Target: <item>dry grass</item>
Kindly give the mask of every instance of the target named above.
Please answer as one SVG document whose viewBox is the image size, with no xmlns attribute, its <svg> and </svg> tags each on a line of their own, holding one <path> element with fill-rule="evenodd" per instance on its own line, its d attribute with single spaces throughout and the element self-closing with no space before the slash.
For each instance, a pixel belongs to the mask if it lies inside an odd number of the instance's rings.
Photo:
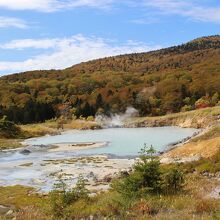
<svg viewBox="0 0 220 220">
<path fill-rule="evenodd" d="M 164 116 L 152 117 L 146 117 L 130 119 L 126 122 L 127 127 L 128 126 L 134 126 L 132 125 L 141 126 L 173 126 L 188 127 L 201 128 L 205 128 L 208 126 L 216 123 L 216 117 L 220 115 L 220 106 L 215 106 L 217 107 L 214 107 L 185 112 L 176 113 L 172 114 L 168 114 Z"/>
<path fill-rule="evenodd" d="M 220 180 L 218 179 L 210 178 L 195 174 L 189 174 L 187 180 L 186 191 L 191 193 L 194 197 L 199 198 L 209 198 L 211 193 L 212 193 L 215 188 L 220 186 Z M 216 200 L 216 207 L 218 203 L 218 207 L 220 208 L 220 200 Z"/>
<path fill-rule="evenodd" d="M 20 142 L 22 141 L 19 139 L 0 139 L 0 150 L 4 150 L 16 148 L 22 147 L 22 144 Z"/>
<path fill-rule="evenodd" d="M 169 157 L 170 158 L 178 158 L 195 156 L 199 156 L 205 158 L 210 158 L 215 155 L 220 151 L 220 137 L 216 137 L 218 138 L 213 138 L 209 140 L 200 141 L 194 142 L 190 142 L 182 145 L 182 146 L 175 148 L 172 150 L 162 155 L 164 156 L 161 157 L 165 158 Z"/>
<path fill-rule="evenodd" d="M 20 125 L 21 129 L 28 135 L 26 136 L 33 137 L 42 136 L 48 134 L 53 135 L 58 133 L 57 126 L 56 122 L 44 122 L 46 123 L 32 124 L 24 125 Z"/>
<path fill-rule="evenodd" d="M 214 138 L 220 137 L 220 124 L 217 124 L 215 125 L 210 128 L 203 134 L 199 136 L 192 139 L 192 142 L 202 141 L 204 140 L 208 140 Z"/>
<path fill-rule="evenodd" d="M 79 120 L 73 120 L 66 124 L 64 124 L 64 129 L 77 129 L 81 130 L 92 129 L 100 128 L 100 127 L 95 121 L 81 120 L 77 119 Z"/>
<path fill-rule="evenodd" d="M 220 200 L 214 200 L 206 197 L 207 194 L 216 186 L 217 182 L 211 180 L 194 174 L 187 175 L 187 180 L 185 188 L 185 193 L 174 195 L 147 195 L 141 199 L 136 198 L 127 198 L 121 197 L 118 193 L 111 191 L 100 194 L 87 200 L 80 200 L 74 203 L 66 210 L 69 214 L 69 219 L 89 219 L 89 216 L 94 216 L 94 219 L 130 219 L 169 220 L 177 219 L 184 220 L 193 219 L 198 220 L 202 219 L 206 220 L 217 219 L 220 214 Z M 49 202 L 47 198 L 33 193 L 33 189 L 19 186 L 15 186 L 13 187 L 0 187 L 0 192 L 1 204 L 6 205 L 12 205 L 19 209 L 16 215 L 16 220 L 31 220 L 35 219 L 44 220 L 51 220 L 51 215 Z"/>
<path fill-rule="evenodd" d="M 39 209 L 34 206 L 26 206 L 28 207 L 21 208 L 17 214 L 16 216 L 16 220 L 48 220 L 52 219 L 52 218 L 46 215 Z"/>
<path fill-rule="evenodd" d="M 51 120 L 44 123 L 35 124 L 21 125 L 20 126 L 23 131 L 30 137 L 34 137 L 43 136 L 48 134 L 50 135 L 54 135 L 58 134 L 62 131 L 64 130 L 75 129 L 83 130 L 88 129 L 92 129 L 99 128 L 99 126 L 96 122 L 92 121 L 82 120 L 68 120 L 63 123 L 63 129 L 58 129 L 59 125 L 59 122 L 55 120 Z"/>
</svg>

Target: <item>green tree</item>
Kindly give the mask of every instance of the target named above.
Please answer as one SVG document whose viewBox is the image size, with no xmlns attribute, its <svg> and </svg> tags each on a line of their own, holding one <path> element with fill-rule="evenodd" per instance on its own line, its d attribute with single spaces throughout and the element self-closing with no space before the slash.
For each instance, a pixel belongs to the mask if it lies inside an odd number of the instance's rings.
<svg viewBox="0 0 220 220">
<path fill-rule="evenodd" d="M 123 178 L 120 180 L 116 181 L 112 184 L 113 188 L 123 196 L 130 198 L 133 197 L 140 197 L 145 196 L 148 194 L 173 194 L 181 191 L 184 185 L 184 175 L 182 171 L 177 167 L 165 169 L 160 163 L 159 157 L 157 155 L 155 150 L 152 146 L 148 148 L 145 143 L 144 148 L 141 149 L 139 159 L 135 164 L 133 168 L 133 172 L 127 177 Z"/>
<path fill-rule="evenodd" d="M 101 94 L 100 93 L 97 95 L 96 102 L 96 109 L 101 108 L 103 108 L 104 104 L 103 99 Z"/>
<path fill-rule="evenodd" d="M 175 167 L 174 167 L 165 174 L 165 189 L 167 193 L 177 193 L 181 191 L 183 187 L 185 182 L 184 175 L 184 174 L 179 168 Z"/>
<path fill-rule="evenodd" d="M 23 137 L 23 135 L 20 128 L 12 122 L 7 119 L 7 116 L 3 116 L 2 120 L 1 118 L 0 121 L 0 137 L 9 138 L 19 138 Z"/>
<path fill-rule="evenodd" d="M 211 101 L 212 105 L 214 105 L 214 106 L 218 103 L 219 99 L 219 94 L 217 92 L 212 96 Z"/>
<path fill-rule="evenodd" d="M 158 192 L 160 189 L 161 175 L 160 166 L 160 162 L 155 150 L 152 146 L 148 148 L 145 143 L 144 148 L 141 149 L 140 154 L 140 159 L 134 166 L 134 171 L 138 173 L 142 178 L 141 188 L 146 188 L 150 191 L 154 192 Z"/>
<path fill-rule="evenodd" d="M 68 189 L 67 185 L 63 179 L 62 180 L 62 176 L 59 176 L 57 183 L 54 184 L 54 188 L 49 194 L 50 199 L 51 203 L 51 210 L 53 217 L 53 219 L 68 219 L 69 213 L 70 215 L 68 207 L 72 204 L 80 199 L 88 199 L 89 191 L 87 190 L 85 186 L 86 184 L 86 180 L 80 175 L 78 178 L 77 182 L 75 187 L 71 189 Z"/>
<path fill-rule="evenodd" d="M 113 184 L 113 187 L 124 196 L 131 196 L 133 197 L 138 196 L 149 193 L 159 193 L 161 190 L 161 179 L 160 162 L 158 157 L 156 154 L 156 152 L 152 146 L 149 148 L 145 145 L 143 149 L 142 148 L 140 154 L 139 161 L 135 163 L 134 168 L 134 170 L 132 174 L 126 178 L 122 179 L 119 183 Z"/>
</svg>

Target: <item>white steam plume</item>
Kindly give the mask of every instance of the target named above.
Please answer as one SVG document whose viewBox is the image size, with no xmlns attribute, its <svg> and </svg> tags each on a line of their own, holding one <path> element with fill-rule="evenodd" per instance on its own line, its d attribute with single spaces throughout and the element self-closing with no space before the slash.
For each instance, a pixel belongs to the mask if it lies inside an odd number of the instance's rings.
<svg viewBox="0 0 220 220">
<path fill-rule="evenodd" d="M 132 107 L 128 107 L 126 110 L 126 112 L 122 114 L 111 114 L 111 116 L 109 117 L 105 115 L 101 114 L 97 115 L 96 118 L 96 122 L 97 122 L 102 125 L 102 127 L 108 128 L 117 127 L 123 127 L 125 121 L 130 118 L 133 117 L 138 116 L 138 110 Z"/>
</svg>

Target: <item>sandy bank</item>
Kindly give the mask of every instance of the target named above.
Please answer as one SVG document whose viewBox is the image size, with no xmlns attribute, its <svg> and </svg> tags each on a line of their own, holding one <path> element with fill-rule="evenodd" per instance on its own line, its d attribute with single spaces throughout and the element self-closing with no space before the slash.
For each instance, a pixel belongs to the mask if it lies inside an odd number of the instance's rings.
<svg viewBox="0 0 220 220">
<path fill-rule="evenodd" d="M 27 159 L 18 161 L 5 163 L 2 168 L 5 174 L 9 173 L 13 173 L 13 185 L 21 185 L 30 186 L 35 188 L 41 192 L 47 192 L 51 190 L 54 184 L 61 175 L 69 187 L 75 186 L 77 179 L 81 174 L 87 181 L 88 179 L 87 186 L 92 192 L 103 190 L 107 190 L 112 179 L 118 176 L 121 172 L 125 172 L 130 169 L 134 163 L 135 159 L 110 159 L 106 156 L 102 156 L 96 155 L 97 156 L 83 157 L 73 157 L 66 159 L 58 159 L 54 160 L 52 159 L 42 160 L 31 163 L 31 160 L 27 158 Z M 12 184 L 9 176 L 9 180 L 6 174 L 0 178 L 0 184 L 3 186 L 8 186 Z"/>
<path fill-rule="evenodd" d="M 59 143 L 53 144 L 53 148 L 50 149 L 49 152 L 67 151 L 77 150 L 88 149 L 103 147 L 107 145 L 109 143 L 105 142 L 98 142 L 96 143 L 90 142 L 88 143 Z"/>
</svg>

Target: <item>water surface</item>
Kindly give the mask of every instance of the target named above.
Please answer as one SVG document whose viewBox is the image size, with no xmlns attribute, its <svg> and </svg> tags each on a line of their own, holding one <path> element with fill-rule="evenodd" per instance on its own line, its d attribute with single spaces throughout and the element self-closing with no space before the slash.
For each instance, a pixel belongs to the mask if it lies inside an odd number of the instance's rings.
<svg viewBox="0 0 220 220">
<path fill-rule="evenodd" d="M 157 151 L 164 151 L 169 144 L 177 142 L 185 138 L 193 135 L 193 133 L 197 131 L 196 129 L 173 127 L 158 127 L 154 128 L 113 128 L 97 130 L 72 131 L 66 132 L 61 135 L 53 136 L 47 136 L 39 138 L 30 139 L 25 142 L 30 145 L 50 145 L 58 143 L 72 143 L 95 142 L 105 142 L 109 143 L 104 147 L 91 149 L 81 150 L 76 151 L 75 154 L 110 154 L 118 156 L 128 156 L 137 155 L 138 153 L 145 143 L 150 146 L 152 144 Z"/>
<path fill-rule="evenodd" d="M 145 143 L 149 146 L 152 144 L 157 151 L 164 151 L 170 143 L 179 141 L 194 134 L 198 130 L 194 129 L 186 129 L 175 127 L 160 127 L 156 128 L 115 128 L 99 130 L 73 131 L 64 132 L 63 134 L 54 136 L 48 136 L 26 140 L 26 144 L 30 145 L 26 149 L 30 150 L 30 154 L 25 155 L 21 153 L 21 149 L 8 151 L 4 152 L 0 152 L 0 185 L 13 185 L 17 184 L 33 186 L 42 190 L 46 190 L 50 189 L 54 182 L 54 176 L 50 173 L 57 172 L 75 172 L 74 169 L 81 173 L 85 173 L 94 165 L 88 164 L 74 164 L 63 163 L 46 165 L 46 160 L 60 160 L 82 156 L 87 156 L 101 154 L 110 154 L 119 157 L 132 157 L 139 154 L 138 153 Z M 70 148 L 67 152 L 60 148 L 56 152 L 44 145 L 52 145 L 56 143 L 82 143 L 84 142 L 108 142 L 105 146 L 99 148 L 74 150 Z M 29 166 L 20 166 L 27 163 L 33 163 Z"/>
</svg>

